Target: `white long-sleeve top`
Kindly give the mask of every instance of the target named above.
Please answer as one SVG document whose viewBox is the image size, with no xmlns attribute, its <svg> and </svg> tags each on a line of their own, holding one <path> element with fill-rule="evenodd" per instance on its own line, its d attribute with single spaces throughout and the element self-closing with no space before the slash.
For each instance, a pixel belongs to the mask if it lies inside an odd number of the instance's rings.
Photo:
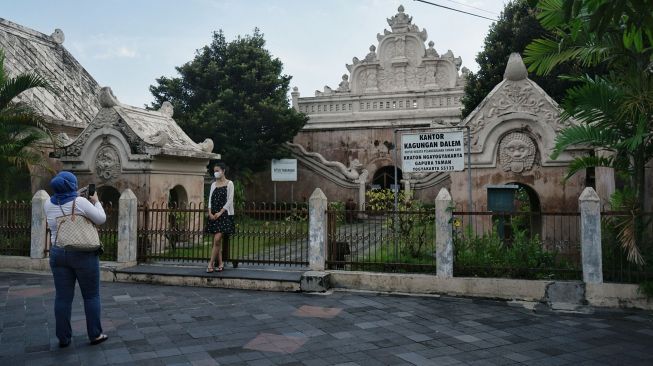
<svg viewBox="0 0 653 366">
<path fill-rule="evenodd" d="M 96 202 L 94 206 L 87 198 L 77 197 L 75 207 L 75 215 L 83 215 L 97 225 L 103 224 L 106 220 L 106 214 L 100 202 Z M 57 223 L 56 218 L 64 215 L 68 215 L 72 213 L 73 200 L 62 205 L 61 208 L 57 205 L 52 203 L 49 200 L 44 203 L 44 208 L 47 219 L 47 224 L 51 231 L 51 244 L 56 245 L 55 240 L 57 233 Z"/>
<path fill-rule="evenodd" d="M 208 202 L 209 211 L 213 210 L 218 211 L 222 209 L 226 210 L 228 215 L 234 215 L 235 212 L 233 203 L 234 193 L 234 185 L 232 181 L 228 180 L 226 185 L 227 189 L 227 202 L 223 207 L 219 208 L 211 208 L 211 198 L 213 193 L 216 188 L 216 181 L 211 184 Z"/>
</svg>

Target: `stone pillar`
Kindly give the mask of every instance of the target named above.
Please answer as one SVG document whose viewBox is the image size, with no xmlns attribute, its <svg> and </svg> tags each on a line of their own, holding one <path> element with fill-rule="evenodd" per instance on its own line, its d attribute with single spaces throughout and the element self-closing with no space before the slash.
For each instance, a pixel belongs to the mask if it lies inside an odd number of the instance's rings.
<svg viewBox="0 0 653 366">
<path fill-rule="evenodd" d="M 119 199 L 119 211 L 118 234 L 117 261 L 124 263 L 135 263 L 137 259 L 137 199 L 135 195 L 130 189 L 126 189 L 121 195 Z"/>
<path fill-rule="evenodd" d="M 358 179 L 359 188 L 358 197 L 358 210 L 360 211 L 364 211 L 365 209 L 365 203 L 366 199 L 365 195 L 366 191 L 365 186 L 366 188 L 366 183 L 369 173 L 367 170 L 363 170 Z"/>
<path fill-rule="evenodd" d="M 299 111 L 299 109 L 298 100 L 300 95 L 298 87 L 293 87 L 293 91 L 291 92 L 292 106 L 295 110 Z"/>
<path fill-rule="evenodd" d="M 451 224 L 452 216 L 452 199 L 450 194 L 446 188 L 442 188 L 435 199 L 435 222 L 436 244 L 436 259 L 437 277 L 442 278 L 453 278 L 453 236 Z"/>
<path fill-rule="evenodd" d="M 323 271 L 325 268 L 327 233 L 327 196 L 317 187 L 309 199 L 309 269 L 316 271 Z"/>
<path fill-rule="evenodd" d="M 582 258 L 583 280 L 586 283 L 598 284 L 603 282 L 602 265 L 601 226 L 600 211 L 601 211 L 599 195 L 590 187 L 586 187 L 582 193 L 579 199 L 581 226 L 581 250 Z"/>
<path fill-rule="evenodd" d="M 45 258 L 47 223 L 44 207 L 44 203 L 51 198 L 45 190 L 38 190 L 32 198 L 31 237 L 31 242 L 30 257 L 36 259 Z"/>
<path fill-rule="evenodd" d="M 601 201 L 605 203 L 610 202 L 610 199 L 615 190 L 615 181 L 614 168 L 606 167 L 595 167 L 595 181 L 596 191 Z M 603 157 L 607 158 L 614 155 L 614 152 L 607 150 L 601 149 L 597 149 L 596 152 L 597 157 Z"/>
</svg>

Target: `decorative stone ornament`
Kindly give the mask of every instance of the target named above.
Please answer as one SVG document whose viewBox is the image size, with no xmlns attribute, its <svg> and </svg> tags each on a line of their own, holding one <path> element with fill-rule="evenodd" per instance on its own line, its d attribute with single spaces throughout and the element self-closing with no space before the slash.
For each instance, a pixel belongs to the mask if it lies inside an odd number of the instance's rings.
<svg viewBox="0 0 653 366">
<path fill-rule="evenodd" d="M 537 149 L 534 143 L 528 135 L 520 132 L 512 132 L 503 137 L 499 146 L 499 154 L 500 164 L 503 170 L 515 173 L 522 173 L 531 169 L 534 162 Z"/>
<path fill-rule="evenodd" d="M 121 166 L 119 154 L 115 148 L 111 145 L 102 145 L 98 150 L 95 160 L 95 171 L 97 176 L 104 181 L 108 181 L 117 178 L 121 172 Z"/>
<path fill-rule="evenodd" d="M 65 40 L 65 36 L 63 31 L 62 30 L 57 28 L 51 35 L 51 37 L 55 44 L 61 45 L 63 44 Z"/>
</svg>

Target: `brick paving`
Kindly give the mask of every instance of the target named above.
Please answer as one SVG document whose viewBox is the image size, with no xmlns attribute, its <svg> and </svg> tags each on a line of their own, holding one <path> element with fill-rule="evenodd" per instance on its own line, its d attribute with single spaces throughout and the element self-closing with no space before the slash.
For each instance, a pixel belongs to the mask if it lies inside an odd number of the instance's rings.
<svg viewBox="0 0 653 366">
<path fill-rule="evenodd" d="M 502 302 L 460 298 L 395 296 L 350 292 L 320 295 L 115 283 L 102 283 L 103 324 L 111 339 L 98 346 L 89 346 L 86 336 L 81 294 L 76 293 L 72 319 L 74 338 L 70 348 L 59 349 L 54 332 L 52 280 L 50 276 L 0 272 L 0 365 L 289 365 L 518 365 L 653 365 L 653 314 L 649 312 L 598 309 L 589 315 L 536 312 Z"/>
</svg>

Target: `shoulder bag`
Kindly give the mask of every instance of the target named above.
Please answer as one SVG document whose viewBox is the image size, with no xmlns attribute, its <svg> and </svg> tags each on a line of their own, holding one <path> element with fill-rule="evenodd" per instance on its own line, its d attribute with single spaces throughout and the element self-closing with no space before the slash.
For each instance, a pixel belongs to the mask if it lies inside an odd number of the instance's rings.
<svg viewBox="0 0 653 366">
<path fill-rule="evenodd" d="M 63 210 L 61 205 L 59 205 L 63 215 L 56 218 L 57 226 L 57 234 L 55 240 L 55 245 L 64 249 L 74 251 L 92 252 L 101 250 L 101 244 L 97 230 L 95 226 L 89 219 L 82 215 L 76 215 L 75 210 L 76 200 L 73 200 L 72 212 L 70 215 L 66 215 Z"/>
</svg>

